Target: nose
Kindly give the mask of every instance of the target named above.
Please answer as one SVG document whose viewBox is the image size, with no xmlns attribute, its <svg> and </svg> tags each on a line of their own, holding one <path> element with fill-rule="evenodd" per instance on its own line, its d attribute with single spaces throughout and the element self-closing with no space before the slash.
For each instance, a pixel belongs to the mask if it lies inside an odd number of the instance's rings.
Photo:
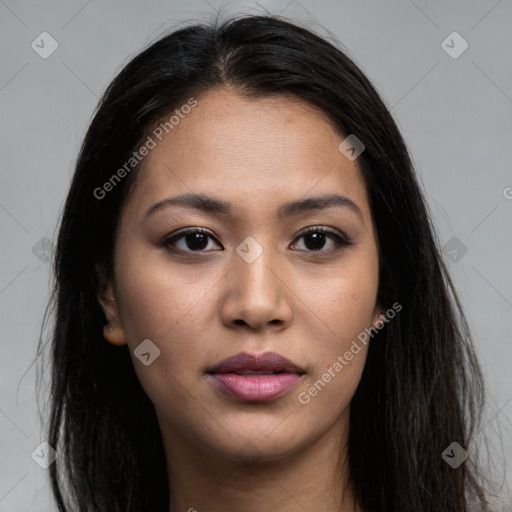
<svg viewBox="0 0 512 512">
<path fill-rule="evenodd" d="M 283 265 L 278 265 L 276 259 L 271 257 L 270 250 L 263 250 L 262 254 L 250 263 L 246 261 L 234 251 L 231 264 L 233 268 L 226 277 L 226 283 L 221 306 L 221 313 L 223 324 L 230 327 L 241 326 L 247 326 L 255 330 L 260 330 L 270 327 L 283 329 L 290 324 L 292 316 L 291 300 L 293 293 L 290 288 L 290 277 L 286 275 Z"/>
</svg>

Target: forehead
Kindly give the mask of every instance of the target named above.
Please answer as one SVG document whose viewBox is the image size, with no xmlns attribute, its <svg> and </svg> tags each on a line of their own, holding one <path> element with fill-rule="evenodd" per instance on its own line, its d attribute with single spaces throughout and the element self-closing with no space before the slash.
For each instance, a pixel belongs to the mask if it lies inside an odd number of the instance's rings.
<svg viewBox="0 0 512 512">
<path fill-rule="evenodd" d="M 352 197 L 359 202 L 362 210 L 366 208 L 366 187 L 357 163 L 349 160 L 337 149 L 344 136 L 338 133 L 325 113 L 310 104 L 289 96 L 275 96 L 263 98 L 247 98 L 232 90 L 216 89 L 196 98 L 198 104 L 187 113 L 175 118 L 173 126 L 160 140 L 153 136 L 156 143 L 144 160 L 134 193 L 134 201 L 142 208 L 172 193 L 206 193 L 244 204 L 261 208 L 314 193 L 327 193 L 338 192 Z"/>
</svg>

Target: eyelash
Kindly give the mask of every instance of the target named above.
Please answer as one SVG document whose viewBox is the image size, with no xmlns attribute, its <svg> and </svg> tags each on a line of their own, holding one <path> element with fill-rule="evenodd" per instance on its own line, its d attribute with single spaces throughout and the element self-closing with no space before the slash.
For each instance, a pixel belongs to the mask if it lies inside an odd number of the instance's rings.
<svg viewBox="0 0 512 512">
<path fill-rule="evenodd" d="M 295 240 L 297 240 L 312 233 L 321 233 L 326 235 L 332 239 L 337 247 L 333 250 L 327 251 L 323 249 L 316 250 L 307 250 L 308 253 L 331 253 L 342 249 L 342 248 L 354 245 L 350 240 L 339 234 L 335 231 L 324 227 L 316 227 L 315 226 L 307 228 L 298 235 Z M 189 227 L 182 230 L 167 237 L 162 241 L 161 246 L 167 248 L 171 253 L 192 254 L 201 254 L 205 250 L 190 250 L 184 251 L 180 249 L 170 248 L 174 243 L 188 235 L 197 233 L 204 234 L 215 240 L 216 243 L 220 245 L 209 231 L 202 227 L 192 228 Z"/>
</svg>

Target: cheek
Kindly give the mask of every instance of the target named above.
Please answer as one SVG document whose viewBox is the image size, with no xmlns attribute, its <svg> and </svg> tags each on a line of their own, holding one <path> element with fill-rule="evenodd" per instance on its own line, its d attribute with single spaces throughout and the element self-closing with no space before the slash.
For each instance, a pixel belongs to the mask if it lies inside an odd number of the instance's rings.
<svg viewBox="0 0 512 512">
<path fill-rule="evenodd" d="M 209 293 L 219 276 L 211 273 L 203 272 L 198 268 L 191 270 L 192 267 L 180 268 L 167 257 L 165 249 L 140 247 L 135 244 L 131 247 L 125 244 L 126 250 L 119 250 L 119 256 L 116 261 L 116 287 L 120 297 L 120 316 L 130 347 L 146 338 L 152 339 L 158 344 L 167 345 L 185 325 L 193 331 L 198 315 L 203 315 L 204 304 L 209 302 Z"/>
<path fill-rule="evenodd" d="M 326 328 L 329 340 L 325 349 L 332 354 L 346 349 L 359 334 L 372 325 L 375 312 L 378 288 L 378 264 L 371 258 L 365 261 L 361 258 L 356 265 L 347 265 L 343 268 L 334 269 L 329 278 L 324 279 L 320 282 L 313 277 L 307 286 L 303 287 L 304 301 L 310 306 L 311 316 L 320 319 Z"/>
<path fill-rule="evenodd" d="M 322 336 L 311 337 L 309 358 L 315 362 L 314 368 L 297 391 L 297 399 L 303 408 L 303 413 L 312 418 L 321 415 L 326 423 L 334 421 L 348 408 L 359 383 L 365 365 L 368 348 L 368 339 L 364 333 L 372 324 L 376 295 L 376 287 L 371 280 L 364 283 L 358 280 L 358 286 L 354 286 L 351 279 L 332 280 L 330 287 L 324 289 L 323 295 L 317 298 L 322 303 L 315 312 L 328 328 L 324 329 Z"/>
<path fill-rule="evenodd" d="M 378 262 L 370 254 L 367 259 L 359 256 L 348 262 L 344 268 L 338 268 L 331 273 L 331 278 L 320 283 L 311 281 L 304 289 L 304 300 L 310 307 L 309 319 L 310 329 L 310 358 L 313 353 L 316 366 L 300 391 L 306 391 L 305 401 L 309 399 L 317 404 L 312 409 L 328 403 L 332 404 L 331 411 L 333 415 L 339 414 L 342 409 L 348 405 L 359 382 L 365 364 L 369 340 L 364 330 L 371 327 L 373 322 L 378 288 Z M 314 324 L 321 326 L 322 334 L 315 336 L 310 327 Z"/>
<path fill-rule="evenodd" d="M 138 379 L 148 395 L 157 404 L 162 400 L 162 405 L 167 404 L 171 410 L 179 410 L 179 403 L 187 403 L 186 389 L 188 378 L 197 381 L 196 376 L 200 370 L 197 363 L 202 360 L 204 348 L 199 341 L 205 337 L 201 325 L 209 325 L 211 312 L 208 307 L 211 301 L 208 291 L 214 285 L 197 278 L 191 284 L 189 274 L 170 271 L 169 263 L 165 264 L 165 258 L 126 252 L 116 263 L 116 288 L 119 295 L 120 317 L 126 340 Z M 146 339 L 150 340 L 161 353 L 147 366 L 137 358 L 137 348 Z"/>
<path fill-rule="evenodd" d="M 204 349 L 200 342 L 205 336 L 201 325 L 209 325 L 211 313 L 207 307 L 211 300 L 207 293 L 213 285 L 196 278 L 191 284 L 188 275 L 181 272 L 171 272 L 168 265 L 163 264 L 161 257 L 149 258 L 134 252 L 127 256 L 120 258 L 117 263 L 116 286 L 120 299 L 120 316 L 136 374 L 144 390 L 158 408 L 165 409 L 170 414 L 182 410 L 184 404 L 190 402 L 190 388 L 189 381 L 198 382 L 196 377 L 200 370 L 197 363 L 202 360 Z M 143 364 L 134 353 L 142 341 L 148 339 L 160 350 L 159 355 L 148 365 Z M 190 412 L 193 417 L 196 413 L 192 407 Z"/>
</svg>

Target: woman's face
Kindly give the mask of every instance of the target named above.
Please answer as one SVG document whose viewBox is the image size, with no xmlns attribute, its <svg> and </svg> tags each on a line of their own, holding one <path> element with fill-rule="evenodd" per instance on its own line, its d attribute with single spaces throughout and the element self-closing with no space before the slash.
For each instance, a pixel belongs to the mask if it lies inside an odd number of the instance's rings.
<svg viewBox="0 0 512 512">
<path fill-rule="evenodd" d="M 164 438 L 170 443 L 186 442 L 212 454 L 233 458 L 244 455 L 275 459 L 305 447 L 329 431 L 342 435 L 347 430 L 350 401 L 358 385 L 365 362 L 367 347 L 359 342 L 360 350 L 349 360 L 344 356 L 363 331 L 377 321 L 378 247 L 366 190 L 357 162 L 349 160 L 337 149 L 343 138 L 338 135 L 321 112 L 302 102 L 282 96 L 265 99 L 247 99 L 225 88 L 197 97 L 198 104 L 160 141 L 153 135 L 156 145 L 146 157 L 135 187 L 122 212 L 115 251 L 115 286 L 100 299 L 114 330 L 107 334 L 113 344 L 128 344 L 138 378 L 155 407 Z M 265 372 L 248 358 L 209 374 L 218 363 L 241 353 L 257 356 L 271 351 L 291 361 L 297 368 L 286 368 L 270 356 Z M 192 205 L 165 203 L 152 210 L 155 203 L 185 195 L 200 195 L 209 200 Z M 336 195 L 344 198 L 322 206 L 311 199 Z M 201 234 L 170 237 L 185 228 L 203 229 Z M 331 378 L 318 383 L 329 369 Z M 350 241 L 350 245 L 339 245 L 338 239 Z M 285 373 L 268 375 L 280 369 Z"/>
</svg>

